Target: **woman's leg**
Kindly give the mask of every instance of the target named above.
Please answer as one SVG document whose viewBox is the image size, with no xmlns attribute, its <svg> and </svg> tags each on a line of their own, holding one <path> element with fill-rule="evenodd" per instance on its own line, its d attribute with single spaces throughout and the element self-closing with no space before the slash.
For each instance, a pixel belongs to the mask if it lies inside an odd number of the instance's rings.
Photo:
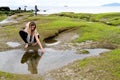
<svg viewBox="0 0 120 80">
<path fill-rule="evenodd" d="M 28 34 L 24 31 L 20 30 L 22 31 L 19 31 L 19 33 L 21 37 L 26 44 L 25 43 L 25 48 L 29 47 L 28 46 L 27 38 Z"/>
<path fill-rule="evenodd" d="M 36 38 L 34 36 L 34 44 L 33 42 L 32 46 L 36 46 L 37 44 Z M 39 34 L 38 37 L 39 39 Z"/>
<path fill-rule="evenodd" d="M 36 43 L 37 42 L 35 36 L 34 39 L 34 43 Z M 38 37 L 39 39 L 39 34 Z"/>
<path fill-rule="evenodd" d="M 24 31 L 23 30 L 19 31 L 19 33 L 21 37 L 25 43 L 29 43 L 27 42 L 27 38 L 28 34 Z"/>
</svg>

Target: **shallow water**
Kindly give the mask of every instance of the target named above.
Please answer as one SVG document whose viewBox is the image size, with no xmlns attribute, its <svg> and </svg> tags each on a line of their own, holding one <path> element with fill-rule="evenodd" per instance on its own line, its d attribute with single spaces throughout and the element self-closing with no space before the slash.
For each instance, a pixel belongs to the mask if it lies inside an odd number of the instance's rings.
<svg viewBox="0 0 120 80">
<path fill-rule="evenodd" d="M 73 61 L 78 59 L 82 59 L 86 57 L 98 55 L 103 52 L 108 51 L 110 50 L 106 49 L 86 49 L 91 53 L 89 54 L 75 54 L 75 51 L 77 50 L 56 50 L 49 48 L 45 48 L 46 53 L 42 55 L 41 56 L 40 50 L 36 51 L 31 50 L 27 51 L 19 49 L 15 50 L 6 51 L 2 52 L 0 52 L 0 70 L 6 72 L 14 73 L 25 74 L 41 74 L 41 75 L 46 73 L 47 72 L 61 67 L 66 65 L 71 62 L 73 62 Z"/>
<path fill-rule="evenodd" d="M 46 39 L 45 42 L 46 47 L 47 46 L 51 46 L 56 45 L 60 43 L 61 42 L 53 38 L 50 39 Z"/>
</svg>

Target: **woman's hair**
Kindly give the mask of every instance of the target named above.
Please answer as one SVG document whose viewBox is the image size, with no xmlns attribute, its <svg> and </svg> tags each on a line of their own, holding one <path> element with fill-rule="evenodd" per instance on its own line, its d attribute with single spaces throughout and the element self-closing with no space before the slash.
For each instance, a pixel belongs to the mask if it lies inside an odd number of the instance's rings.
<svg viewBox="0 0 120 80">
<path fill-rule="evenodd" d="M 36 29 L 36 25 L 35 22 L 30 22 L 29 25 L 29 27 L 34 26 L 35 26 Z"/>
<path fill-rule="evenodd" d="M 35 26 L 34 31 L 36 31 L 36 26 L 35 22 L 29 22 L 29 23 L 28 27 L 29 26 L 28 30 L 28 34 L 29 34 L 33 33 L 31 31 L 31 27 L 34 26 Z"/>
</svg>

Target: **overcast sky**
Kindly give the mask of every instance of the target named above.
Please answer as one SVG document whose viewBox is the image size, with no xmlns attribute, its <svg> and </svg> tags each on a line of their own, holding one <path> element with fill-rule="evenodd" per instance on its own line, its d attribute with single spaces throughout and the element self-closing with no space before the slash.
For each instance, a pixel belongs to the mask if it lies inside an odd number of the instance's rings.
<svg viewBox="0 0 120 80">
<path fill-rule="evenodd" d="M 41 6 L 62 6 L 66 5 L 71 6 L 98 6 L 109 3 L 120 3 L 120 0 L 0 0 L 0 6 L 22 6 L 20 5 L 32 6 L 36 5 Z"/>
</svg>

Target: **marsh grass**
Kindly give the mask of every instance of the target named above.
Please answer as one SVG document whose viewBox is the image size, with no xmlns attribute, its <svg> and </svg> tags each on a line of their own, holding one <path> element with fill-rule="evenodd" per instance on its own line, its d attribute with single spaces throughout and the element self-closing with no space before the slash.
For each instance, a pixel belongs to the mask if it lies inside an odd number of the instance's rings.
<svg viewBox="0 0 120 80">
<path fill-rule="evenodd" d="M 57 14 L 45 16 L 43 15 L 33 16 L 33 14 L 31 13 L 19 13 L 21 14 L 16 14 L 15 20 L 16 18 L 19 22 L 16 24 L 8 25 L 0 28 L 0 45 L 2 45 L 4 47 L 0 49 L 9 49 L 9 45 L 8 47 L 5 43 L 9 41 L 16 41 L 22 43 L 23 43 L 19 35 L 19 30 L 25 25 L 22 25 L 26 23 L 29 21 L 35 21 L 37 24 L 37 28 L 40 35 L 42 41 L 47 38 L 59 35 L 60 32 L 68 29 L 75 28 L 77 29 L 77 32 L 75 33 L 79 34 L 79 38 L 73 41 L 76 43 L 76 42 L 79 43 L 84 42 L 88 40 L 97 41 L 101 43 L 99 44 L 103 44 L 103 42 L 107 43 L 111 46 L 110 44 L 116 44 L 118 47 L 120 44 L 120 28 L 118 27 L 109 25 L 104 23 L 105 22 L 99 21 L 104 18 L 105 18 L 106 22 L 109 20 L 116 25 L 120 24 L 119 23 L 119 19 L 120 15 L 117 13 L 111 13 L 105 14 L 107 13 L 101 14 L 82 14 L 68 13 L 64 13 L 56 15 Z M 119 62 L 120 60 L 119 55 L 120 50 L 118 49 L 115 50 L 110 52 L 106 54 L 102 54 L 100 57 L 92 58 L 88 58 L 81 61 L 78 61 L 73 64 L 72 69 L 76 71 L 76 75 L 70 76 L 72 75 L 67 75 L 65 80 L 73 78 L 77 80 L 74 76 L 77 76 L 79 79 L 79 75 L 80 75 L 84 76 L 90 80 L 95 80 L 97 76 L 98 78 L 98 80 L 104 80 L 102 79 L 108 80 L 112 79 L 114 80 L 118 80 L 120 79 L 119 70 L 119 66 L 120 66 Z M 21 77 L 23 76 L 23 80 L 32 80 L 30 76 L 30 74 L 27 78 L 23 75 L 15 76 L 13 74 L 9 74 L 6 76 L 7 73 L 1 73 L 0 71 L 0 77 L 2 76 L 6 78 L 7 80 L 17 80 Z M 90 74 L 94 75 L 96 75 L 92 78 Z M 11 79 L 11 75 L 14 78 L 12 79 Z M 77 17 L 77 21 L 75 20 Z M 84 71 L 87 70 L 88 68 L 88 71 Z M 115 21 L 118 20 L 118 22 Z M 102 72 L 100 71 L 101 69 L 102 71 Z M 17 19 L 20 18 L 22 19 Z M 82 70 L 80 69 L 83 68 Z M 38 80 L 40 79 L 35 79 Z M 60 79 L 63 80 L 65 79 Z M 68 65 L 67 67 L 69 67 Z M 64 76 L 63 74 L 62 76 Z M 22 80 L 21 78 L 20 80 Z M 95 22 L 96 21 L 98 22 Z M 103 75 L 100 75 L 101 74 Z"/>
<path fill-rule="evenodd" d="M 119 27 L 111 26 L 105 24 L 100 22 L 94 22 L 80 21 L 82 20 L 77 21 L 73 21 L 73 18 L 55 15 L 51 15 L 45 16 L 44 15 L 32 16 L 32 13 L 21 13 L 16 15 L 16 19 L 22 16 L 24 20 L 21 19 L 20 18 L 19 23 L 14 25 L 14 24 L 10 26 L 9 25 L 0 29 L 0 37 L 3 37 L 0 40 L 1 42 L 12 41 L 20 41 L 21 43 L 21 40 L 19 36 L 19 31 L 22 27 L 23 29 L 23 23 L 24 23 L 24 26 L 26 21 L 27 24 L 28 19 L 29 20 L 32 20 L 36 22 L 37 23 L 37 27 L 38 31 L 39 32 L 42 39 L 43 41 L 45 38 L 54 37 L 52 36 L 56 36 L 60 33 L 59 32 L 72 28 L 76 28 L 77 30 L 76 34 L 77 33 L 78 33 L 80 37 L 73 41 L 76 42 L 84 42 L 88 40 L 104 42 L 108 42 L 112 44 L 118 44 L 116 45 L 120 44 L 120 38 L 119 40 L 120 36 L 119 35 L 120 29 Z M 82 15 L 84 14 L 80 14 L 78 15 Z M 73 14 L 72 12 L 71 14 Z M 75 13 L 74 15 L 76 15 Z M 85 15 L 87 15 L 86 13 Z M 90 15 L 89 13 L 88 15 Z M 25 21 L 25 22 L 22 22 L 24 21 Z"/>
<path fill-rule="evenodd" d="M 94 14 L 86 13 L 80 13 L 66 12 L 62 12 L 64 13 L 54 14 L 54 15 L 68 17 L 75 19 L 74 18 L 79 20 L 86 21 L 96 22 L 100 22 L 110 25 L 114 25 L 115 26 L 120 24 L 120 13 L 119 12 L 107 13 Z"/>
<path fill-rule="evenodd" d="M 115 43 L 120 44 L 119 41 L 120 35 L 119 37 L 120 32 L 120 28 L 112 26 L 108 26 L 104 24 L 100 23 L 91 23 L 87 24 L 89 23 L 84 23 L 84 27 L 82 27 L 80 28 L 80 32 L 83 32 L 81 33 L 80 34 L 81 38 L 80 36 L 77 40 L 78 42 L 82 42 L 88 40 L 98 41 L 101 40 L 109 40 L 111 42 Z"/>
</svg>

